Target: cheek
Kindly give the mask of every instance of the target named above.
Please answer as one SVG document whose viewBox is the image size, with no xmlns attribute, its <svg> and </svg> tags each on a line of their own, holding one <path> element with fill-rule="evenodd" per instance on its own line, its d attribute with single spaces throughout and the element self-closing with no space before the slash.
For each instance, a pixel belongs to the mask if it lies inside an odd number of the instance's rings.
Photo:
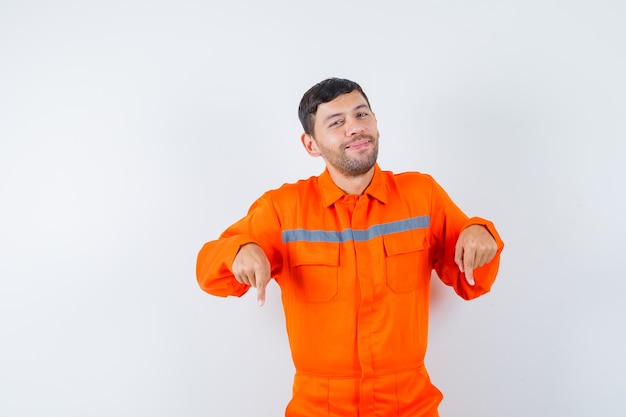
<svg viewBox="0 0 626 417">
<path fill-rule="evenodd" d="M 334 150 L 343 146 L 342 144 L 341 135 L 331 134 L 327 134 L 318 140 L 317 144 L 320 149 L 329 150 Z"/>
</svg>

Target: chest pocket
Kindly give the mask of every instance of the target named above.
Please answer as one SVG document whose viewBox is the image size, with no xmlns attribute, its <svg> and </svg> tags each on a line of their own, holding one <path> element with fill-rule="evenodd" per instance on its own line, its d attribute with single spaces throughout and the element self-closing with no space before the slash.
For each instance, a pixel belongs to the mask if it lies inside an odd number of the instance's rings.
<svg viewBox="0 0 626 417">
<path fill-rule="evenodd" d="M 338 290 L 339 244 L 335 243 L 303 242 L 295 242 L 289 250 L 291 261 L 291 283 L 295 293 L 298 298 L 310 302 L 328 302 L 333 300 L 337 296 Z"/>
<path fill-rule="evenodd" d="M 387 285 L 393 292 L 400 293 L 410 292 L 416 290 L 421 282 L 430 277 L 431 266 L 429 260 L 429 244 L 426 231 L 412 231 L 408 232 L 388 235 L 383 236 L 383 241 L 385 253 L 385 268 Z"/>
</svg>

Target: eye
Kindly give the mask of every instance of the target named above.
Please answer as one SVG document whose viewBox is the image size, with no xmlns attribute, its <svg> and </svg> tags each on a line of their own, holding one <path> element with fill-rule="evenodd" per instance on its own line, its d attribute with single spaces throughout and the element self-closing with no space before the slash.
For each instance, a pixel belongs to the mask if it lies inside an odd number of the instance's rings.
<svg viewBox="0 0 626 417">
<path fill-rule="evenodd" d="M 335 127 L 341 125 L 343 121 L 343 119 L 337 119 L 333 121 L 332 120 L 329 124 L 329 127 Z"/>
<path fill-rule="evenodd" d="M 357 114 L 357 117 L 362 118 L 366 117 L 370 114 L 363 112 L 361 112 Z"/>
</svg>

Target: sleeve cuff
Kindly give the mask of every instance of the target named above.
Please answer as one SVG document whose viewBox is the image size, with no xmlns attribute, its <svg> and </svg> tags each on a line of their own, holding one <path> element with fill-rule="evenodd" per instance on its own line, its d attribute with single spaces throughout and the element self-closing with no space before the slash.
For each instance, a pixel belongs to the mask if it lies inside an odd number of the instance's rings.
<svg viewBox="0 0 626 417">
<path fill-rule="evenodd" d="M 486 219 L 479 217 L 471 217 L 466 223 L 463 228 L 464 229 L 471 225 L 481 225 L 485 227 L 494 238 L 496 242 L 498 249 L 498 253 L 500 253 L 504 247 L 504 243 L 492 222 Z"/>
</svg>

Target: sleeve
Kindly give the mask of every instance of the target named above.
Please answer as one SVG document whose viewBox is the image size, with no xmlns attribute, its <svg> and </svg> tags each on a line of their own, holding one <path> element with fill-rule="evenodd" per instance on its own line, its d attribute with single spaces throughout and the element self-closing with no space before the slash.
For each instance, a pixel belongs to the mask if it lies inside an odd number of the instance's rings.
<svg viewBox="0 0 626 417">
<path fill-rule="evenodd" d="M 504 244 L 492 222 L 488 220 L 478 217 L 469 218 L 450 198 L 440 185 L 433 180 L 431 216 L 431 222 L 433 234 L 434 256 L 434 268 L 441 280 L 447 285 L 451 286 L 460 297 L 467 300 L 476 298 L 490 291 L 499 269 L 500 257 Z M 456 243 L 461 232 L 464 228 L 476 224 L 486 227 L 497 243 L 497 252 L 492 261 L 474 270 L 475 285 L 470 285 L 465 279 L 465 274 L 460 271 L 454 260 Z"/>
<path fill-rule="evenodd" d="M 199 252 L 196 265 L 196 277 L 201 289 L 210 294 L 223 297 L 230 296 L 241 296 L 249 290 L 250 286 L 238 282 L 231 271 L 233 261 L 241 246 L 248 243 L 257 243 L 264 251 L 270 262 L 272 276 L 280 270 L 282 263 L 281 248 L 282 242 L 280 222 L 273 205 L 270 192 L 267 192 L 251 206 L 246 216 L 225 230 L 218 239 L 205 243 Z"/>
</svg>

